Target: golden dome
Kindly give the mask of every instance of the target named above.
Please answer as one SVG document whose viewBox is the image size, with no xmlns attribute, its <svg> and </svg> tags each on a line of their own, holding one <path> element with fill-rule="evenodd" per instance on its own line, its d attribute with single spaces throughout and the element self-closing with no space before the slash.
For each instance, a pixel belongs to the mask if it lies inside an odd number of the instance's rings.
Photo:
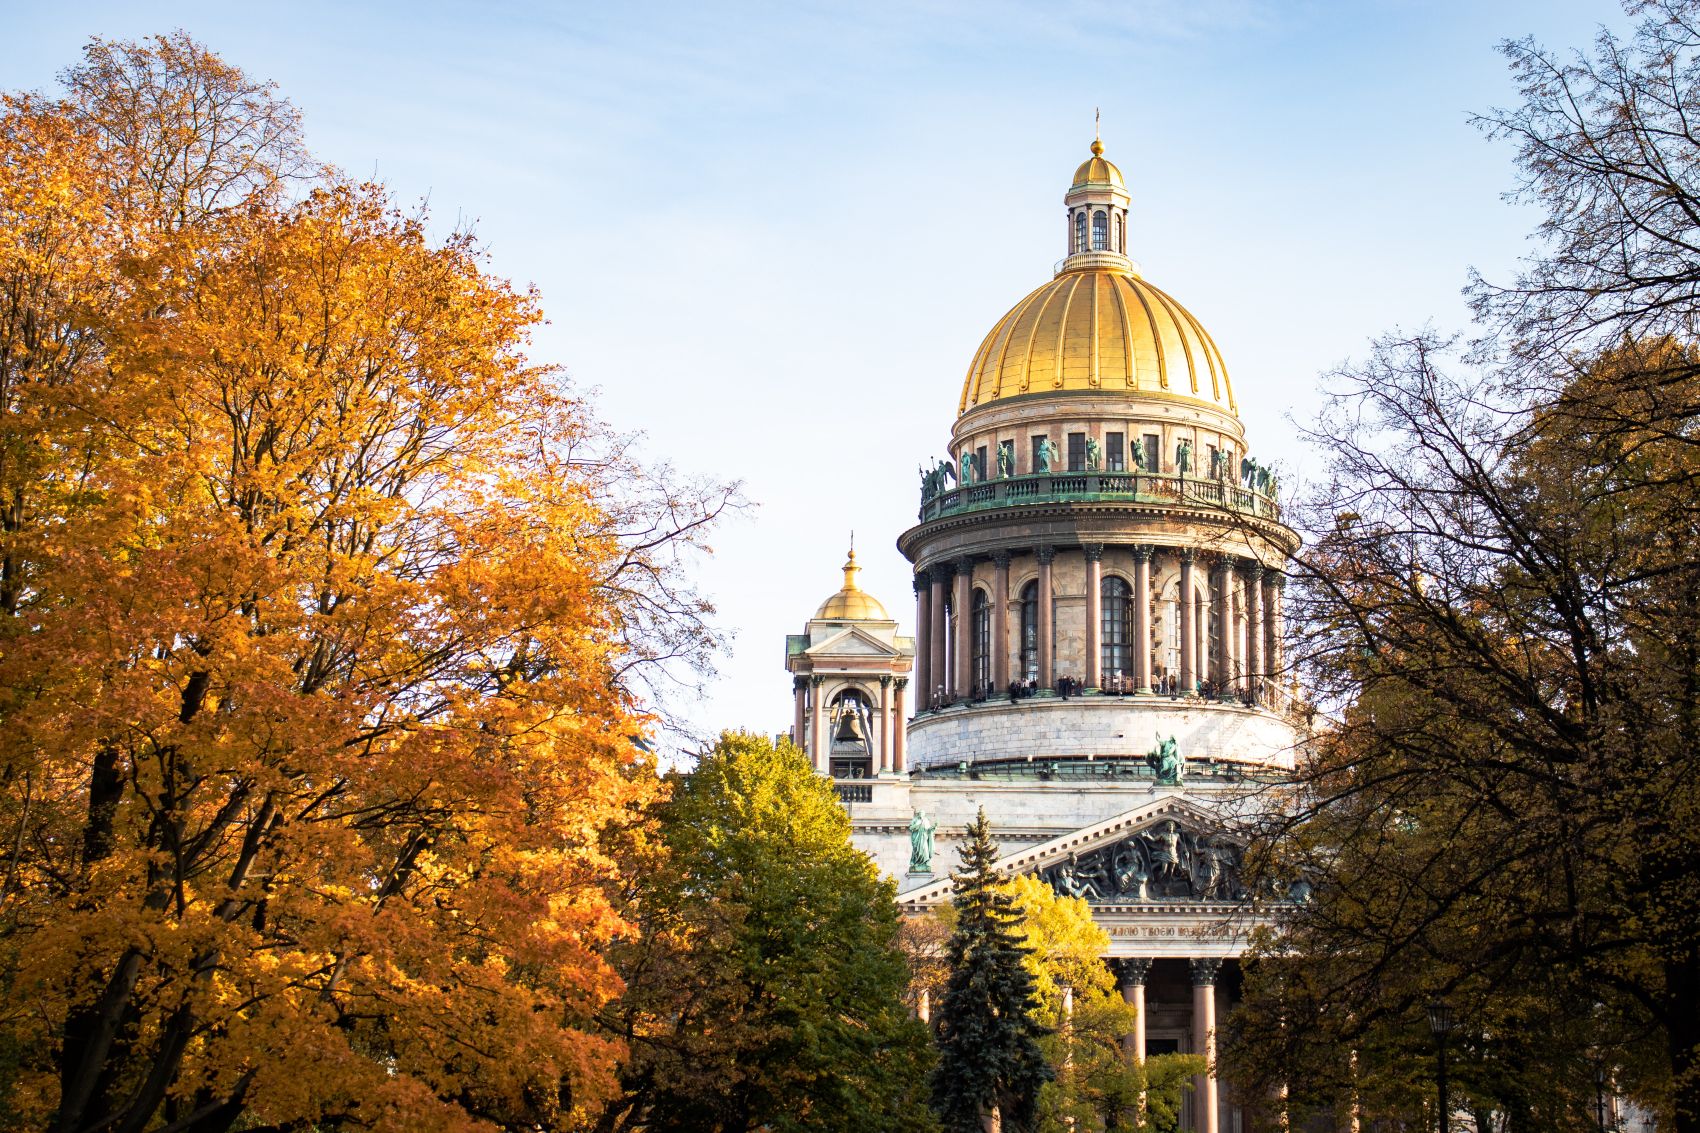
<svg viewBox="0 0 1700 1133">
<path fill-rule="evenodd" d="M 861 590 L 855 578 L 860 569 L 856 564 L 854 553 L 852 548 L 843 567 L 844 583 L 841 589 L 822 603 L 816 613 L 815 620 L 855 620 L 890 621 L 888 613 L 882 604 L 871 595 Z"/>
<path fill-rule="evenodd" d="M 1067 270 L 1020 301 L 989 331 L 969 367 L 959 405 L 959 414 L 990 401 L 1022 395 L 1072 391 L 1134 392 L 1202 401 L 1237 417 L 1237 407 L 1223 356 L 1203 326 L 1172 297 L 1135 275 L 1112 267 L 1094 266 L 1081 270 Z"/>
<path fill-rule="evenodd" d="M 1108 185 L 1120 189 L 1125 189 L 1123 178 L 1117 166 L 1101 157 L 1103 147 L 1101 141 L 1095 140 L 1091 148 L 1093 156 L 1078 167 L 1074 175 L 1070 191 L 1090 185 Z"/>
</svg>

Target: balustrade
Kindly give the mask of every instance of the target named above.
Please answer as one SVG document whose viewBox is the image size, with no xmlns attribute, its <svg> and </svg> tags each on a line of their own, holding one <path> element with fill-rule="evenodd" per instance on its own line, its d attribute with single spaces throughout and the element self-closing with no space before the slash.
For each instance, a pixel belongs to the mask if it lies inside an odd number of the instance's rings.
<svg viewBox="0 0 1700 1133">
<path fill-rule="evenodd" d="M 1275 499 L 1229 482 L 1167 473 L 1090 472 L 1082 473 L 1040 473 L 992 480 L 954 488 L 924 500 L 919 515 L 921 522 L 969 510 L 1001 507 L 1017 503 L 1103 499 L 1171 504 L 1194 504 L 1280 521 L 1281 507 Z"/>
</svg>

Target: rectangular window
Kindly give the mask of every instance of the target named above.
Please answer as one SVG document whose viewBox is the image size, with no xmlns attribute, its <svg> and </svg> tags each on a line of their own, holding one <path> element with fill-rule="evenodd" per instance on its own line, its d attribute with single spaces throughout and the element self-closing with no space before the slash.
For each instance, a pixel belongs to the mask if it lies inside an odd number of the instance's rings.
<svg viewBox="0 0 1700 1133">
<path fill-rule="evenodd" d="M 1165 455 L 1162 451 L 1162 444 L 1160 435 L 1147 433 L 1144 438 L 1144 452 L 1145 470 L 1149 472 L 1160 472 L 1164 469 Z"/>
<path fill-rule="evenodd" d="M 1077 472 L 1085 470 L 1086 462 L 1086 433 L 1071 433 L 1067 435 L 1067 466 L 1069 472 Z"/>
<path fill-rule="evenodd" d="M 999 441 L 999 457 L 1000 465 L 997 471 L 999 478 L 1015 475 L 1015 443 L 1013 439 Z"/>
<path fill-rule="evenodd" d="M 1123 432 L 1105 432 L 1105 461 L 1107 470 L 1119 472 L 1125 470 L 1124 436 Z"/>
<path fill-rule="evenodd" d="M 1224 475 L 1227 480 L 1237 483 L 1240 477 L 1239 468 L 1234 450 L 1229 449 L 1224 452 L 1225 459 L 1224 464 L 1225 471 Z"/>
<path fill-rule="evenodd" d="M 1218 460 L 1218 448 L 1214 445 L 1206 445 L 1204 464 L 1204 469 L 1207 474 L 1215 478 L 1220 476 L 1220 464 Z"/>
<path fill-rule="evenodd" d="M 974 475 L 976 482 L 984 481 L 987 477 L 987 457 L 988 451 L 986 446 L 978 446 L 975 455 L 975 462 Z"/>
</svg>

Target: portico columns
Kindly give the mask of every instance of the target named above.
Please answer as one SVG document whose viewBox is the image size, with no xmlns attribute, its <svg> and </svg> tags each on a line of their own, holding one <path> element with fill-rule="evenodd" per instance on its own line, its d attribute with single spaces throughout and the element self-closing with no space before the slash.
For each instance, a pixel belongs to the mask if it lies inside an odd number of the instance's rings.
<svg viewBox="0 0 1700 1133">
<path fill-rule="evenodd" d="M 1216 1066 L 1215 983 L 1222 961 L 1214 958 L 1195 958 L 1190 961 L 1194 992 L 1193 1012 L 1194 1032 L 1194 1052 L 1205 1056 L 1206 1072 L 1196 1080 L 1194 1094 L 1201 1112 L 1195 1126 L 1199 1133 L 1219 1133 L 1219 1091 Z"/>
<path fill-rule="evenodd" d="M 1103 544 L 1088 544 L 1083 547 L 1086 565 L 1086 606 L 1084 687 L 1102 688 L 1102 563 Z"/>
<path fill-rule="evenodd" d="M 922 571 L 914 576 L 913 583 L 917 606 L 916 631 L 915 671 L 922 693 L 917 702 L 917 708 L 925 708 L 928 703 L 926 692 L 931 686 L 931 590 L 928 572 Z"/>
<path fill-rule="evenodd" d="M 810 676 L 811 706 L 809 752 L 814 770 L 822 773 L 830 771 L 825 734 L 825 723 L 826 711 L 822 699 L 823 676 Z"/>
<path fill-rule="evenodd" d="M 1120 979 L 1120 989 L 1124 999 L 1136 1012 L 1134 1030 L 1124 1041 L 1125 1052 L 1132 1061 L 1141 1063 L 1145 1061 L 1147 1019 L 1145 994 L 1151 963 L 1150 958 L 1121 958 L 1115 961 L 1115 970 Z"/>
<path fill-rule="evenodd" d="M 947 667 L 947 649 L 946 590 L 949 567 L 936 564 L 930 571 L 931 588 L 929 686 L 921 692 L 925 703 L 934 708 L 942 707 L 947 701 L 950 677 Z"/>
<path fill-rule="evenodd" d="M 1150 572 L 1153 548 L 1141 545 L 1133 548 L 1135 571 L 1133 592 L 1134 614 L 1133 625 L 1136 692 L 1150 694 L 1152 685 Z"/>
<path fill-rule="evenodd" d="M 806 703 L 808 681 L 806 677 L 799 676 L 794 679 L 794 726 L 792 732 L 793 743 L 800 749 L 806 749 L 807 739 L 805 735 Z"/>
<path fill-rule="evenodd" d="M 992 619 L 992 681 L 995 692 L 1005 690 L 1010 682 L 1010 667 L 1008 625 L 1009 601 L 1009 576 L 1010 554 L 1006 551 L 998 551 L 993 554 L 994 582 L 990 615 Z"/>
<path fill-rule="evenodd" d="M 900 677 L 895 680 L 895 728 L 892 747 L 893 771 L 902 774 L 906 768 L 906 737 L 905 690 L 908 682 L 907 678 Z"/>
<path fill-rule="evenodd" d="M 955 582 L 954 611 L 955 626 L 953 695 L 955 699 L 969 699 L 974 681 L 973 659 L 972 560 L 965 558 L 958 562 Z"/>
<path fill-rule="evenodd" d="M 1036 549 L 1039 571 L 1037 583 L 1037 615 L 1039 686 L 1043 688 L 1053 688 L 1053 658 L 1052 653 L 1053 629 L 1052 566 L 1055 554 L 1055 549 L 1046 545 Z"/>
<path fill-rule="evenodd" d="M 1266 668 L 1272 682 L 1284 672 L 1284 658 L 1282 654 L 1284 628 L 1283 623 L 1283 601 L 1286 576 L 1276 572 L 1266 572 L 1264 579 L 1267 636 L 1266 645 Z"/>
<path fill-rule="evenodd" d="M 1189 547 L 1182 547 L 1179 552 L 1179 598 L 1180 682 L 1183 695 L 1191 695 L 1195 690 L 1197 679 L 1196 636 L 1196 609 L 1193 574 L 1195 551 Z"/>
<path fill-rule="evenodd" d="M 1259 698 L 1266 673 L 1264 659 L 1265 619 L 1263 599 L 1263 579 L 1264 569 L 1260 563 L 1253 562 L 1248 571 L 1246 586 L 1246 597 L 1248 620 L 1247 642 L 1248 646 L 1247 668 L 1248 672 L 1248 689 L 1253 698 Z"/>
<path fill-rule="evenodd" d="M 891 770 L 892 758 L 892 729 L 891 688 L 892 676 L 883 673 L 880 677 L 880 700 L 879 704 L 880 720 L 880 732 L 876 774 L 885 774 Z"/>
</svg>

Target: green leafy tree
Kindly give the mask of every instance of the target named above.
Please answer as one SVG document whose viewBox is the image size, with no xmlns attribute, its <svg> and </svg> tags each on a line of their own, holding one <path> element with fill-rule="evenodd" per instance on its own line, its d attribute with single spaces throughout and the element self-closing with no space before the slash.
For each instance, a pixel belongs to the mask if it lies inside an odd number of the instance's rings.
<svg viewBox="0 0 1700 1133">
<path fill-rule="evenodd" d="M 934 1127 L 924 1091 L 931 1055 L 925 1028 L 904 1000 L 909 976 L 899 946 L 895 889 L 849 841 L 849 821 L 829 781 L 817 776 L 798 749 L 751 734 L 727 732 L 689 773 L 673 776 L 671 798 L 657 809 L 661 845 L 650 851 L 632 900 L 642 936 L 619 947 L 615 956 L 629 987 L 611 1022 L 630 1047 L 622 1099 L 606 1112 L 598 1129 L 728 1133 L 757 1129 L 774 1133 L 921 1133 Z"/>
<path fill-rule="evenodd" d="M 1135 1025 L 1136 1010 L 1123 999 L 1105 957 L 1110 937 L 1094 919 L 1088 901 L 1060 894 L 1037 877 L 1019 876 L 1005 883 L 1020 915 L 1019 932 L 1029 951 L 1025 963 L 1035 980 L 1038 1021 L 1051 1031 L 1039 1043 L 1055 1078 L 1040 1089 L 1038 1127 L 1041 1133 L 1132 1133 L 1136 1130 L 1170 1133 L 1178 1127 L 1181 1098 L 1191 1087 L 1192 1076 L 1205 1072 L 1204 1059 L 1190 1055 L 1158 1055 L 1139 1062 L 1131 1058 L 1125 1044 Z"/>
<path fill-rule="evenodd" d="M 993 868 L 998 855 L 983 809 L 966 830 L 967 838 L 960 852 L 962 867 L 953 873 L 956 924 L 947 947 L 950 976 L 935 1020 L 939 1057 L 932 1084 L 933 1104 L 947 1133 L 979 1133 L 984 1119 L 995 1107 L 1005 1130 L 1015 1133 L 1033 1129 L 1038 1115 L 1040 1090 L 1053 1077 L 1039 1042 L 1049 1032 L 1035 1015 L 1040 1008 L 1034 975 L 1026 963 L 1031 951 L 1023 942 L 1017 903 Z"/>
</svg>

